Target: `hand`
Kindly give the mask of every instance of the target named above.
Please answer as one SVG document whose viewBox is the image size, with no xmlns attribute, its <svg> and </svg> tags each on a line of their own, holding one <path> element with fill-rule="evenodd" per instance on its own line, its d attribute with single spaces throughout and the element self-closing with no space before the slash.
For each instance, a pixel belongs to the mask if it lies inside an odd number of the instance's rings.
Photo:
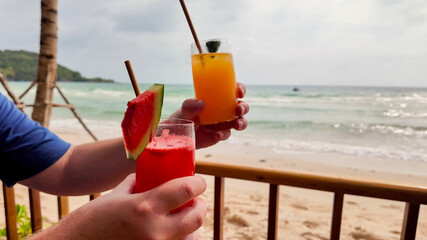
<svg viewBox="0 0 427 240">
<path fill-rule="evenodd" d="M 188 119 L 194 121 L 195 125 L 196 139 L 196 148 L 203 148 L 208 147 L 229 138 L 231 134 L 231 128 L 239 131 L 243 130 L 247 127 L 248 121 L 243 117 L 249 112 L 249 106 L 246 102 L 242 101 L 238 101 L 236 108 L 236 114 L 238 118 L 234 120 L 229 122 L 206 126 L 200 125 L 198 117 L 199 113 L 204 109 L 204 103 L 202 100 L 192 99 L 188 99 L 183 102 L 181 109 L 170 116 L 173 118 L 179 118 Z M 237 83 L 237 92 L 238 98 L 244 98 L 246 91 L 246 86 L 240 83 Z"/>
<path fill-rule="evenodd" d="M 48 234 L 55 239 L 90 239 L 180 239 L 190 234 L 198 229 L 203 223 L 206 216 L 206 205 L 203 199 L 197 197 L 205 191 L 206 187 L 206 183 L 202 177 L 198 176 L 194 176 L 175 179 L 165 183 L 149 191 L 142 193 L 132 194 L 135 181 L 135 175 L 131 174 L 118 186 L 111 192 L 92 201 L 78 209 L 47 230 L 35 235 L 35 240 L 38 237 L 43 240 L 43 234 Z M 191 199 L 195 199 L 192 205 L 172 214 L 168 212 L 183 205 Z M 61 235 L 53 235 L 61 231 Z"/>
</svg>

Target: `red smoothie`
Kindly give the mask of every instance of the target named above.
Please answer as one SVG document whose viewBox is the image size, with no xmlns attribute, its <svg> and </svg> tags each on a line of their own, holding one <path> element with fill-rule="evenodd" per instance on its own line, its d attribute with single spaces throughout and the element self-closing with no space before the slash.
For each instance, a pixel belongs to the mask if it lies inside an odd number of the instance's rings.
<svg viewBox="0 0 427 240">
<path fill-rule="evenodd" d="M 150 142 L 137 160 L 136 177 L 136 184 L 134 190 L 135 193 L 147 191 L 173 179 L 187 176 L 191 176 L 195 174 L 195 146 L 194 141 L 191 137 L 174 135 L 167 135 L 158 137 L 157 137 Z M 179 209 L 192 204 L 192 201 L 179 208 Z"/>
</svg>

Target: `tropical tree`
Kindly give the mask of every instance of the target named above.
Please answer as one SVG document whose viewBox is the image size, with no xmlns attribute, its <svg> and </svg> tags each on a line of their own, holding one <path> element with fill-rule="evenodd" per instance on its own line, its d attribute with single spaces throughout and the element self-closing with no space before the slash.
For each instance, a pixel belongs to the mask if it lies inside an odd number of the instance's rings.
<svg viewBox="0 0 427 240">
<path fill-rule="evenodd" d="M 57 64 L 56 60 L 57 54 L 57 44 L 58 40 L 57 33 L 58 29 L 57 24 L 57 8 L 58 4 L 57 0 L 41 0 L 41 23 L 40 46 L 40 51 L 38 63 L 37 78 L 37 92 L 35 100 L 34 107 L 32 114 L 32 119 L 38 122 L 43 126 L 48 127 L 52 109 L 53 91 L 57 75 Z"/>
<path fill-rule="evenodd" d="M 44 127 L 48 127 L 52 109 L 53 89 L 55 86 L 57 65 L 56 61 L 57 51 L 57 0 L 41 0 L 41 21 L 40 48 L 37 75 L 37 91 L 32 114 L 32 119 L 38 122 Z M 42 229 L 40 194 L 38 190 L 29 189 L 30 205 L 31 216 L 34 216 L 31 224 L 33 233 Z M 58 197 L 58 203 L 62 203 L 62 198 Z"/>
</svg>

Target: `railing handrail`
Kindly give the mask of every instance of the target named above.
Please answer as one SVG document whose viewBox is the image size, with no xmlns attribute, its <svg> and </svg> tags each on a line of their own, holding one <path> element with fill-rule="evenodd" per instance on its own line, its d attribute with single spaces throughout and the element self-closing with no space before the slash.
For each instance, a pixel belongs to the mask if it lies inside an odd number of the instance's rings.
<svg viewBox="0 0 427 240">
<path fill-rule="evenodd" d="M 384 181 L 375 181 L 367 179 L 360 179 L 352 177 L 344 177 L 322 174 L 291 171 L 253 167 L 249 166 L 235 165 L 202 161 L 196 161 L 196 172 L 201 174 L 214 175 L 212 176 L 240 179 L 289 186 L 347 194 L 378 198 L 401 201 L 422 204 L 427 204 L 427 186 L 420 186 L 402 183 L 395 183 Z"/>
</svg>

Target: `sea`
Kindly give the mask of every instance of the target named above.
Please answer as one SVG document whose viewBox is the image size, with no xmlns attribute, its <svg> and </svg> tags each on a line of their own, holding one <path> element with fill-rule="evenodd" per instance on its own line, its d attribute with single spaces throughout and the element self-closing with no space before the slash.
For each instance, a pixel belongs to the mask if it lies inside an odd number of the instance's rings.
<svg viewBox="0 0 427 240">
<path fill-rule="evenodd" d="M 247 85 L 247 93 L 244 99 L 250 106 L 250 111 L 246 116 L 249 124 L 246 130 L 232 133 L 232 137 L 227 141 L 231 144 L 237 144 L 262 147 L 278 153 L 294 151 L 332 153 L 396 159 L 403 161 L 420 161 L 427 162 L 427 88 L 379 87 L 306 86 L 298 86 L 299 91 L 294 91 L 294 86 L 263 86 Z M 126 108 L 127 101 L 134 97 L 131 85 L 126 83 L 79 83 L 59 82 L 59 86 L 71 103 L 75 105 L 78 113 L 90 128 L 118 130 Z M 194 97 L 193 85 L 180 85 L 166 84 L 162 116 L 167 117 L 180 107 L 185 99 Z M 51 124 L 57 127 L 75 127 L 78 123 L 70 111 L 64 108 L 54 108 Z M 12 88 L 18 96 L 31 84 L 27 82 L 9 82 Z M 36 90 L 32 89 L 23 99 L 26 104 L 33 103 Z M 56 91 L 55 102 L 64 103 Z M 140 89 L 147 89 L 149 84 L 141 84 Z M 6 93 L 1 85 L 0 92 Z M 30 108 L 25 112 L 31 112 Z"/>
</svg>

